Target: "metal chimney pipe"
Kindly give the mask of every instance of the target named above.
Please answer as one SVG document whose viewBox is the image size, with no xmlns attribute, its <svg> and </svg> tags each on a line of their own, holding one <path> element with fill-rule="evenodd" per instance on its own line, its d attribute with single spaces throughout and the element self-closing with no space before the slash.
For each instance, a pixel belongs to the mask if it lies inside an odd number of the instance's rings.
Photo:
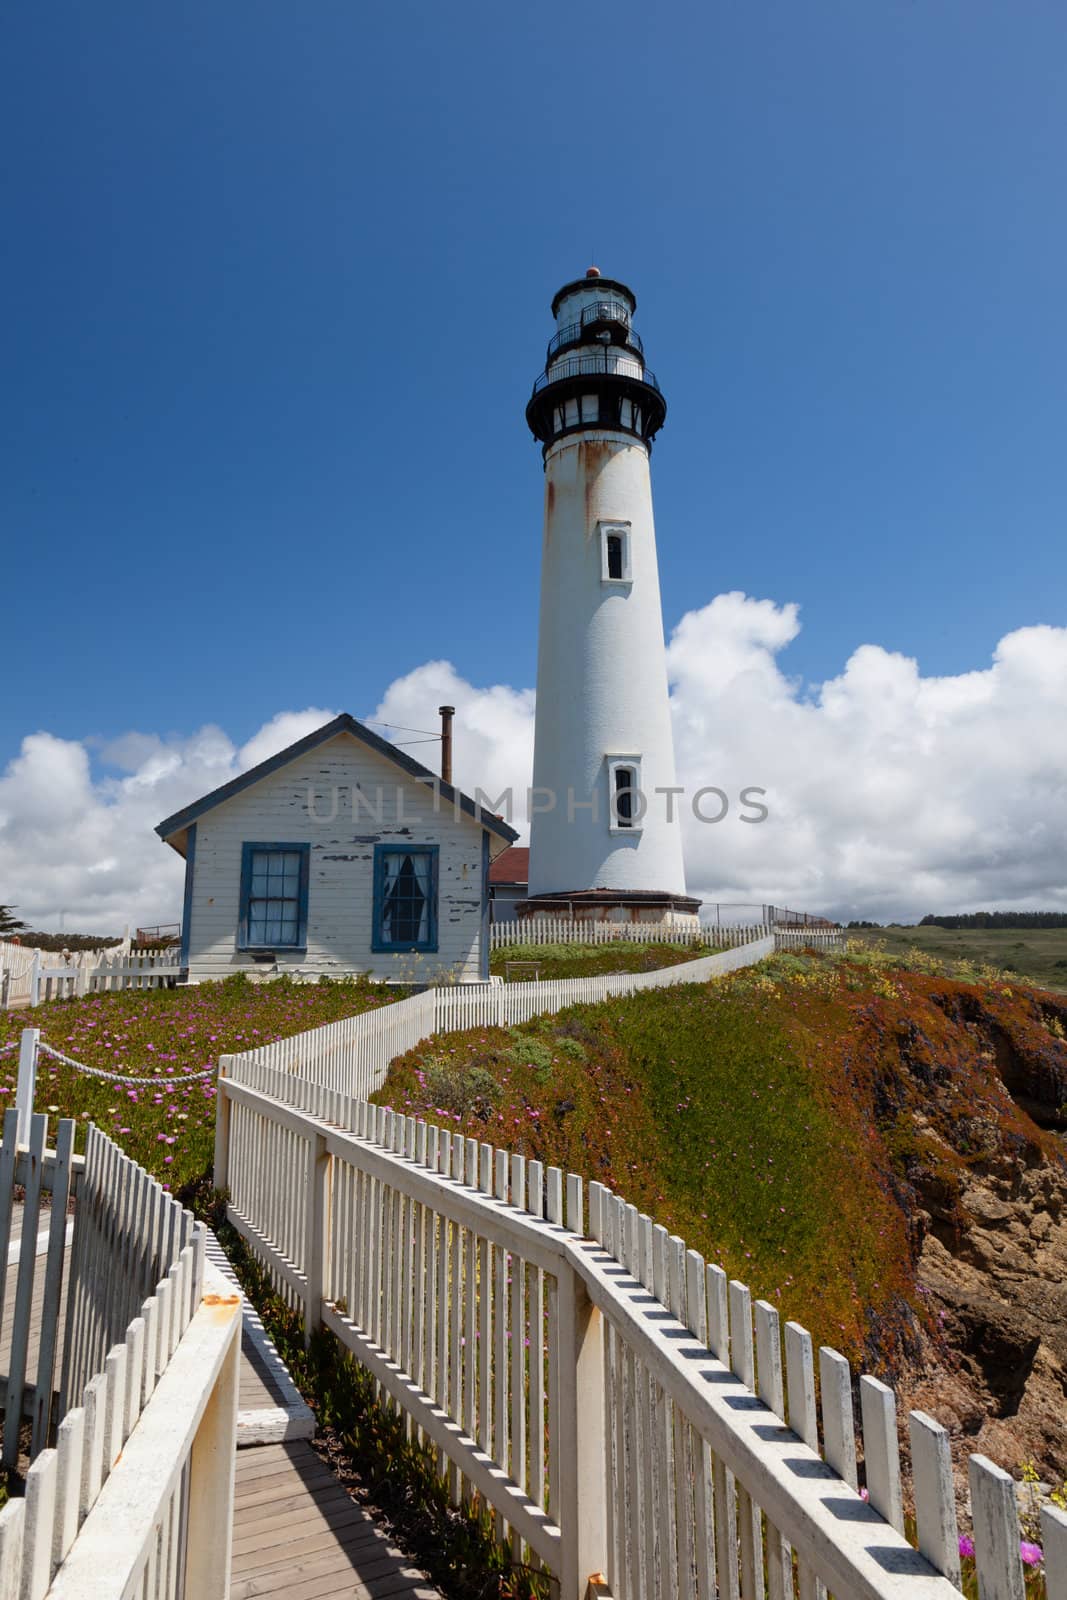
<svg viewBox="0 0 1067 1600">
<path fill-rule="evenodd" d="M 441 717 L 441 781 L 451 786 L 453 780 L 452 741 L 452 726 L 455 708 L 449 705 L 439 706 L 439 713 Z"/>
</svg>

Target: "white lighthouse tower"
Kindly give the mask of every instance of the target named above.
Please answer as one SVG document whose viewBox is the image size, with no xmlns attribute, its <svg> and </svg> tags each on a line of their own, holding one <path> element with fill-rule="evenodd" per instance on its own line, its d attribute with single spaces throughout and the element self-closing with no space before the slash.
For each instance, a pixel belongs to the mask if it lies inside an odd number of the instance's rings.
<svg viewBox="0 0 1067 1600">
<path fill-rule="evenodd" d="M 545 498 L 529 884 L 525 913 L 649 921 L 694 921 L 699 902 L 686 896 L 675 770 L 650 480 L 650 443 L 665 419 L 666 404 L 632 325 L 637 300 L 630 289 L 590 268 L 585 278 L 563 285 L 551 304 L 557 327 L 525 414 L 533 434 L 544 444 Z"/>
</svg>

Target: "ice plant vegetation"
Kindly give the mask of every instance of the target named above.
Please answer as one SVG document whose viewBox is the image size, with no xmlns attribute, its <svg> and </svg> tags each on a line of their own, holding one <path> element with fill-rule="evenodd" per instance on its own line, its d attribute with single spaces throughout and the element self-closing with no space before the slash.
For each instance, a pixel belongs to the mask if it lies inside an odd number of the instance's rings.
<svg viewBox="0 0 1067 1600">
<path fill-rule="evenodd" d="M 217 1064 L 219 1055 L 237 1052 L 392 1002 L 402 991 L 360 980 L 300 984 L 284 979 L 257 984 L 240 975 L 223 982 L 170 990 L 132 990 L 47 1003 L 31 1011 L 0 1011 L 0 1045 L 18 1041 L 22 1028 L 32 1024 L 58 1051 L 88 1066 L 156 1081 L 130 1086 L 88 1077 L 42 1053 L 39 1061 L 36 1106 L 55 1116 L 72 1116 L 82 1125 L 91 1120 L 172 1190 L 205 1173 L 212 1159 L 216 1091 L 213 1077 L 180 1083 L 182 1076 Z M 0 1057 L 0 1111 L 14 1104 L 18 1053 L 9 1051 Z"/>
</svg>

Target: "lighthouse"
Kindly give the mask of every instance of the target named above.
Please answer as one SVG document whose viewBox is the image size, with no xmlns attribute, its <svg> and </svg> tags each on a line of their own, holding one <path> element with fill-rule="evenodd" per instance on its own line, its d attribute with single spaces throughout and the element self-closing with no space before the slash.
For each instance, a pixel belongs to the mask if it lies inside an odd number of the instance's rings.
<svg viewBox="0 0 1067 1600">
<path fill-rule="evenodd" d="M 557 327 L 526 410 L 527 423 L 543 447 L 545 491 L 528 901 L 523 912 L 612 920 L 693 922 L 700 903 L 686 895 L 680 823 L 682 797 L 676 786 L 650 476 L 651 443 L 665 420 L 666 403 L 633 325 L 637 299 L 628 287 L 590 267 L 584 278 L 564 284 L 551 303 Z"/>
</svg>

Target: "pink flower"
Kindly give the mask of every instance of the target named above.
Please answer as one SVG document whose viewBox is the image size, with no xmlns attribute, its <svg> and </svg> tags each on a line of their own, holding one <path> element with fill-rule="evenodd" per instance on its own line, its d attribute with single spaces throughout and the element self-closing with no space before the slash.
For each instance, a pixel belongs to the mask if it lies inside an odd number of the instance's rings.
<svg viewBox="0 0 1067 1600">
<path fill-rule="evenodd" d="M 958 1545 L 960 1557 L 970 1558 L 974 1557 L 975 1549 L 973 1541 L 968 1535 L 964 1535 L 959 1538 Z"/>
<path fill-rule="evenodd" d="M 1025 1566 L 1035 1566 L 1040 1565 L 1043 1559 L 1043 1552 L 1040 1546 L 1026 1541 L 1020 1541 L 1020 1558 Z"/>
</svg>

